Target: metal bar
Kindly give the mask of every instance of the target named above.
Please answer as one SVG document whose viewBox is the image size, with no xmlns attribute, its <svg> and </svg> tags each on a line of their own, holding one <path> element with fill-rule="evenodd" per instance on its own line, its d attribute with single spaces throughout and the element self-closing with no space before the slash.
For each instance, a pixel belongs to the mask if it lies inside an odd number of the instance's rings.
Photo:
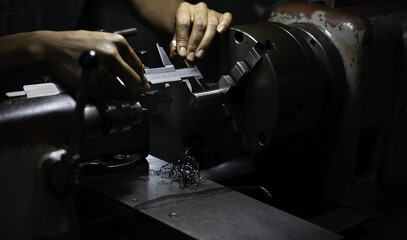
<svg viewBox="0 0 407 240">
<path fill-rule="evenodd" d="M 123 37 L 127 37 L 136 36 L 138 32 L 137 28 L 127 28 L 129 29 L 124 29 L 116 31 L 114 31 L 115 34 L 119 34 L 123 36 Z"/>
</svg>

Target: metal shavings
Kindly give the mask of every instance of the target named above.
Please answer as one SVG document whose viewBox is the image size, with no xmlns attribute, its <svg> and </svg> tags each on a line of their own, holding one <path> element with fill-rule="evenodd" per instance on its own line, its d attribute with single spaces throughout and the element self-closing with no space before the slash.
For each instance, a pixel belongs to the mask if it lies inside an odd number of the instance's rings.
<svg viewBox="0 0 407 240">
<path fill-rule="evenodd" d="M 178 164 L 169 163 L 161 167 L 160 170 L 150 170 L 150 175 L 160 176 L 163 178 L 169 179 L 180 184 L 180 188 L 198 188 L 201 180 L 200 172 L 198 163 L 196 161 L 193 157 L 186 155 L 183 159 L 178 161 Z"/>
<path fill-rule="evenodd" d="M 177 164 L 169 163 L 161 167 L 159 171 L 150 169 L 150 175 L 160 176 L 163 178 L 169 179 L 180 184 L 180 188 L 198 188 L 201 181 L 201 177 L 199 168 L 199 164 L 197 162 L 189 153 L 192 147 L 196 146 L 196 143 L 190 147 L 185 150 L 183 158 L 179 160 Z"/>
<path fill-rule="evenodd" d="M 175 166 L 175 170 L 176 174 L 174 179 L 173 180 L 179 183 L 181 188 L 191 187 L 189 188 L 195 188 L 199 187 L 199 184 L 201 180 L 200 172 L 198 163 L 195 160 L 195 159 L 189 156 L 185 156 L 182 162 L 179 164 Z"/>
</svg>

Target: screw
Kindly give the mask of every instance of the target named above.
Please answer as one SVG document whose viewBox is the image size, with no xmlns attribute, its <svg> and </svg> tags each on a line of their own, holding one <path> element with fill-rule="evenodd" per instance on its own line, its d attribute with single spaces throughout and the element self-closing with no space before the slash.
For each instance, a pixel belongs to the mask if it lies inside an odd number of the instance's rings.
<svg viewBox="0 0 407 240">
<path fill-rule="evenodd" d="M 174 212 L 170 213 L 168 215 L 173 218 L 175 218 L 179 216 L 178 213 Z"/>
</svg>

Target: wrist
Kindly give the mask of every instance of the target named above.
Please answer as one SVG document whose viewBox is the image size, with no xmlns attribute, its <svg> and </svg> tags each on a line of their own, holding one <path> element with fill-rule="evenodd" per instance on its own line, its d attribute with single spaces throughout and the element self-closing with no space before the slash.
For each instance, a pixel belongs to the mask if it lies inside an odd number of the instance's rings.
<svg viewBox="0 0 407 240">
<path fill-rule="evenodd" d="M 8 35 L 0 37 L 0 60 L 2 63 L 0 66 L 0 74 L 3 76 L 0 83 L 9 79 L 13 79 L 17 76 L 28 74 L 35 74 L 42 71 L 45 61 L 44 46 L 41 35 L 36 32 L 27 32 L 25 33 L 20 33 Z"/>
<path fill-rule="evenodd" d="M 34 65 L 40 67 L 41 67 L 46 64 L 45 62 L 47 58 L 47 45 L 46 41 L 48 40 L 49 36 L 48 36 L 50 32 L 48 31 L 36 31 L 35 32 L 31 32 L 28 36 L 24 38 L 25 50 L 25 51 L 30 62 L 30 65 Z"/>
</svg>

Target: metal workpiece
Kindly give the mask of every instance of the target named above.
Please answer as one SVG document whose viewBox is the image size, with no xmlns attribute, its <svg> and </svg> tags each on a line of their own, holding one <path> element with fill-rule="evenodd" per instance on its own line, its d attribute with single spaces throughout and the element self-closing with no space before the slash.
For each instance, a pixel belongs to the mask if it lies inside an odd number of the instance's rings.
<svg viewBox="0 0 407 240">
<path fill-rule="evenodd" d="M 223 75 L 218 82 L 211 87 L 208 87 L 211 89 L 206 91 L 198 92 L 194 93 L 194 92 L 191 93 L 191 97 L 190 104 L 192 108 L 197 108 L 206 105 L 215 104 L 213 103 L 218 103 L 225 100 L 228 96 L 226 95 L 229 91 L 232 88 L 236 86 L 236 84 L 232 77 L 229 75 Z"/>
<path fill-rule="evenodd" d="M 208 107 L 196 110 L 197 119 L 205 119 L 198 123 L 204 134 L 215 148 L 221 149 L 222 153 L 233 156 L 245 152 L 257 153 L 270 143 L 295 138 L 300 138 L 316 131 L 324 130 L 340 107 L 343 98 L 346 78 L 341 58 L 334 44 L 319 30 L 311 26 L 293 25 L 285 25 L 277 23 L 257 23 L 259 24 L 237 26 L 231 29 L 222 40 L 222 55 L 227 56 L 222 66 L 222 72 L 228 72 L 227 77 L 222 76 L 215 89 L 201 93 L 195 93 L 196 106 L 205 106 L 204 101 L 215 103 Z M 224 108 L 229 108 L 230 115 L 226 118 L 221 117 Z M 215 116 L 209 120 L 205 115 Z M 236 129 L 231 131 L 226 129 Z"/>
<path fill-rule="evenodd" d="M 230 75 L 225 75 L 221 77 L 217 84 L 220 92 L 223 94 L 226 94 L 230 89 L 236 85 L 236 84 L 233 79 Z"/>
<path fill-rule="evenodd" d="M 215 89 L 213 90 L 205 91 L 196 93 L 192 93 L 191 99 L 190 102 L 191 107 L 196 108 L 200 107 L 201 106 L 210 104 L 217 103 L 223 100 L 225 96 L 224 95 L 225 93 L 220 89 Z"/>
<path fill-rule="evenodd" d="M 103 218 L 107 222 L 116 222 L 116 230 L 134 238 L 144 238 L 195 239 L 313 239 L 341 239 L 341 236 L 331 232 L 235 191 L 230 190 L 211 192 L 210 189 L 221 189 L 221 185 L 203 178 L 198 188 L 180 188 L 178 183 L 151 173 L 159 170 L 166 162 L 152 156 L 147 156 L 147 163 L 134 171 L 103 178 L 93 178 L 92 185 L 88 191 L 94 192 L 94 199 L 87 202 L 91 205 L 84 205 L 88 214 L 99 213 L 101 209 L 114 209 L 111 213 L 104 211 L 107 215 L 98 220 L 85 223 L 89 232 L 95 231 L 104 225 Z M 145 202 L 160 198 L 165 200 L 144 205 Z M 111 199 L 118 202 L 115 209 Z M 205 196 L 197 193 L 208 192 Z M 166 196 L 175 196 L 173 197 L 161 198 Z M 137 206 L 144 206 L 140 210 Z M 150 224 L 154 224 L 153 231 Z"/>
</svg>

